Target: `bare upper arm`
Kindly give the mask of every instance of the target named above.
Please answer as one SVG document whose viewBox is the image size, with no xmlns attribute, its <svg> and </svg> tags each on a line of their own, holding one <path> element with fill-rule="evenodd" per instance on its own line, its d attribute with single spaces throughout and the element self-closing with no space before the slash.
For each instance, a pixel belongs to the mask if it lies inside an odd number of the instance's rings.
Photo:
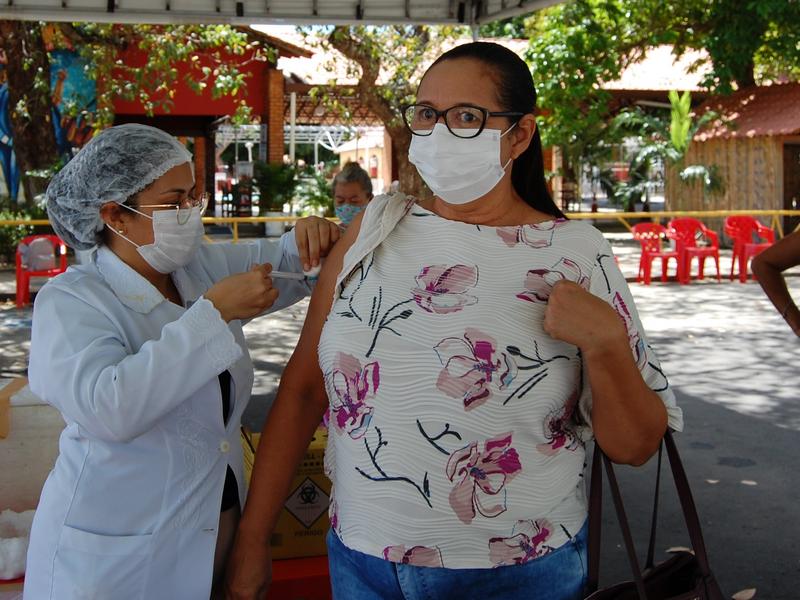
<svg viewBox="0 0 800 600">
<path fill-rule="evenodd" d="M 317 348 L 325 321 L 332 305 L 336 289 L 336 281 L 343 264 L 343 260 L 346 253 L 356 240 L 358 236 L 364 212 L 362 211 L 352 222 L 345 232 L 343 236 L 335 245 L 324 262 L 316 285 L 310 301 L 305 321 L 298 344 L 286 369 L 284 376 L 293 374 L 295 368 L 292 363 L 303 365 L 302 371 L 310 367 L 318 369 Z"/>
</svg>

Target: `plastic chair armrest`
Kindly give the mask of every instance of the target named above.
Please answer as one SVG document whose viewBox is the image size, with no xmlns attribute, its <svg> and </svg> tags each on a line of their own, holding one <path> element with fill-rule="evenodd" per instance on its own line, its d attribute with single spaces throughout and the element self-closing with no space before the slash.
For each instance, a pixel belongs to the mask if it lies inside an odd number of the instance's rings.
<svg viewBox="0 0 800 600">
<path fill-rule="evenodd" d="M 717 233 L 710 229 L 703 227 L 701 231 L 706 238 L 710 241 L 712 246 L 717 247 L 719 246 L 719 238 Z"/>
<path fill-rule="evenodd" d="M 758 224 L 756 232 L 758 236 L 767 242 L 774 243 L 774 231 L 770 228 L 761 224 Z"/>
</svg>

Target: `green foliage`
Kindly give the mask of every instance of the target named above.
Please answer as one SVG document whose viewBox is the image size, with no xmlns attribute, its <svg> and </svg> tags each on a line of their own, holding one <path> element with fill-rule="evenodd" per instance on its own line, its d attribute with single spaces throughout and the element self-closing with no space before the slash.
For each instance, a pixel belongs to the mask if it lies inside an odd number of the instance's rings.
<svg viewBox="0 0 800 600">
<path fill-rule="evenodd" d="M 478 35 L 482 38 L 514 38 L 519 39 L 527 37 L 526 16 L 518 16 L 510 18 L 491 22 L 480 26 Z"/>
<path fill-rule="evenodd" d="M 600 83 L 617 79 L 623 70 L 635 57 L 628 55 L 632 45 L 627 30 L 626 16 L 616 1 L 574 0 L 540 12 L 537 16 L 528 21 L 531 38 L 527 58 L 532 67 L 542 113 L 540 118 L 542 138 L 545 144 L 562 146 L 567 162 L 575 168 L 574 179 L 578 180 L 577 166 L 582 162 L 594 163 L 593 157 L 604 152 L 608 136 L 609 103 L 611 95 L 600 87 Z"/>
<path fill-rule="evenodd" d="M 679 152 L 684 154 L 691 140 L 689 135 L 692 124 L 691 109 L 691 93 L 687 91 L 680 95 L 674 90 L 670 90 L 668 95 L 670 100 L 671 108 L 670 139 L 672 146 Z"/>
<path fill-rule="evenodd" d="M 275 60 L 274 50 L 262 47 L 243 30 L 226 25 L 123 25 L 96 23 L 73 24 L 80 52 L 87 59 L 88 75 L 102 83 L 98 88 L 98 121 L 101 126 L 113 122 L 113 99 L 118 98 L 140 102 L 149 116 L 158 108 L 168 111 L 172 108 L 176 84 L 179 79 L 178 65 L 185 64 L 190 66 L 182 79 L 192 90 L 199 94 L 210 87 L 212 98 L 244 95 L 248 74 L 241 69 L 250 61 Z M 120 57 L 122 51 L 131 46 L 139 48 L 145 61 L 143 65 L 125 64 Z M 240 99 L 234 122 L 246 122 L 250 116 L 250 110 L 244 99 Z"/>
<path fill-rule="evenodd" d="M 334 212 L 334 205 L 332 183 L 332 179 L 329 172 L 319 172 L 311 166 L 302 172 L 297 189 L 296 198 L 307 207 L 321 210 L 325 216 L 333 216 Z"/>
<path fill-rule="evenodd" d="M 560 145 L 576 179 L 580 162 L 593 164 L 620 131 L 611 127 L 610 93 L 603 91 L 604 84 L 618 79 L 625 68 L 643 57 L 647 49 L 662 44 L 673 45 L 675 54 L 680 55 L 688 49 L 705 50 L 709 56 L 710 72 L 704 83 L 712 92 L 727 93 L 735 87 L 773 80 L 800 79 L 800 2 L 795 0 L 678 0 L 669 3 L 659 0 L 570 0 L 538 12 L 524 21 L 530 41 L 527 59 L 532 68 L 539 95 L 541 131 L 545 145 Z M 683 99 L 676 107 L 682 117 L 675 119 L 675 141 L 663 147 L 665 152 L 685 152 L 681 139 L 692 139 L 687 124 L 689 108 Z"/>
<path fill-rule="evenodd" d="M 692 182 L 699 181 L 703 187 L 704 196 L 723 193 L 725 188 L 724 179 L 717 164 L 708 167 L 701 165 L 691 165 L 680 171 L 679 176 L 684 183 L 691 184 Z"/>
<path fill-rule="evenodd" d="M 25 237 L 34 233 L 34 227 L 30 225 L 20 225 L 16 226 L 0 226 L 0 262 L 4 256 L 6 261 L 13 262 L 18 243 Z M 33 219 L 47 219 L 46 211 L 41 207 L 32 204 L 21 206 L 11 202 L 7 196 L 0 196 L 0 220 L 20 220 L 29 221 Z"/>
<path fill-rule="evenodd" d="M 254 175 L 252 181 L 253 187 L 259 191 L 259 206 L 261 211 L 282 212 L 284 204 L 291 202 L 298 184 L 297 171 L 295 166 L 257 161 L 254 164 Z"/>
<path fill-rule="evenodd" d="M 691 112 L 691 97 L 689 91 L 679 95 L 676 91 L 669 91 L 671 107 L 669 121 L 657 113 L 651 113 L 639 108 L 623 111 L 614 118 L 611 127 L 619 136 L 636 137 L 640 147 L 629 164 L 629 180 L 618 184 L 617 195 L 626 205 L 628 211 L 657 183 L 651 180 L 651 168 L 656 161 L 661 160 L 665 164 L 680 168 L 680 178 L 685 184 L 701 180 L 705 194 L 714 194 L 724 190 L 724 182 L 716 164 L 708 166 L 698 164 L 683 166 L 691 140 L 702 125 L 717 118 L 716 113 L 708 111 L 699 119 L 695 119 Z"/>
</svg>

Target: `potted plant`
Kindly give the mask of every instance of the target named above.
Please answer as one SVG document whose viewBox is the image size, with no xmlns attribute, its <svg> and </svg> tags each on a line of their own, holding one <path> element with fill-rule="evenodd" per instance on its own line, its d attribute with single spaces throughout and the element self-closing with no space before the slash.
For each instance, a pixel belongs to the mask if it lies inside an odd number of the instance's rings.
<svg viewBox="0 0 800 600">
<path fill-rule="evenodd" d="M 258 191 L 259 197 L 259 215 L 276 217 L 285 215 L 283 208 L 285 204 L 291 202 L 298 183 L 296 167 L 289 165 L 257 161 L 254 165 L 254 171 L 252 185 Z M 277 222 L 267 222 L 264 233 L 268 236 L 278 236 L 282 234 L 285 228 L 285 223 Z"/>
<path fill-rule="evenodd" d="M 321 212 L 326 217 L 334 217 L 334 204 L 332 184 L 332 176 L 329 170 L 325 172 L 321 172 L 313 167 L 309 167 L 299 176 L 299 185 L 297 189 L 297 197 L 304 209 L 310 209 Z"/>
</svg>

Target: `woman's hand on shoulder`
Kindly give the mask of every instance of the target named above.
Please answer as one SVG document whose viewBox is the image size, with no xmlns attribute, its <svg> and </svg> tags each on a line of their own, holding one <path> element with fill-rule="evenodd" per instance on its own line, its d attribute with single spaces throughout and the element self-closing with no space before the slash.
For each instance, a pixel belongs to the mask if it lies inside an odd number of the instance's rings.
<svg viewBox="0 0 800 600">
<path fill-rule="evenodd" d="M 627 344 L 627 335 L 624 324 L 614 309 L 602 299 L 592 294 L 576 283 L 569 281 L 559 281 L 552 288 L 545 313 L 543 325 L 545 331 L 552 337 L 579 347 L 585 354 L 618 347 L 620 343 Z"/>
<path fill-rule="evenodd" d="M 331 249 L 341 236 L 340 226 L 325 218 L 310 216 L 297 221 L 295 228 L 295 234 L 297 246 L 303 269 L 308 271 L 320 264 L 320 258 L 327 256 Z"/>
</svg>

